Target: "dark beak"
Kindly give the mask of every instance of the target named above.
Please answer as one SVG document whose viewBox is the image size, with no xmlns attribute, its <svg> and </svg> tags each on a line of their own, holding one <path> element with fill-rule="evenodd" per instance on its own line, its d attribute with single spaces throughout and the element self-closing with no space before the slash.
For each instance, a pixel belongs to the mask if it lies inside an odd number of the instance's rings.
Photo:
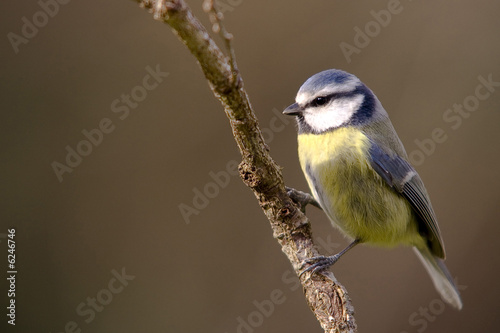
<svg viewBox="0 0 500 333">
<path fill-rule="evenodd" d="M 286 108 L 283 112 L 283 114 L 292 116 L 296 116 L 302 114 L 303 110 L 297 103 L 294 103 Z"/>
</svg>

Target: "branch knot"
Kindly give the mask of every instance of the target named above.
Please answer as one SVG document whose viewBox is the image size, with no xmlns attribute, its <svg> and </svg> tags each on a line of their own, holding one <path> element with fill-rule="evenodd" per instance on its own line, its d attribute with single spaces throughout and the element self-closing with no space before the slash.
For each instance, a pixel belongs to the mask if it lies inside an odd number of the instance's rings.
<svg viewBox="0 0 500 333">
<path fill-rule="evenodd" d="M 262 182 L 262 169 L 258 168 L 250 163 L 246 162 L 247 161 L 242 161 L 239 165 L 238 169 L 241 177 L 243 181 L 247 186 L 251 188 L 255 188 L 259 186 Z"/>
</svg>

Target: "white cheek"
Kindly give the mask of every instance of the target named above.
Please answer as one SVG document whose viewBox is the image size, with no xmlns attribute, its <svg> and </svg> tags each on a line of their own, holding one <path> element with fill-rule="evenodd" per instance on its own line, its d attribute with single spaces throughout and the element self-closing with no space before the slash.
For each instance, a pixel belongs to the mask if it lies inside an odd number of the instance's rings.
<svg viewBox="0 0 500 333">
<path fill-rule="evenodd" d="M 322 108 L 311 108 L 304 113 L 304 120 L 314 131 L 321 132 L 331 128 L 335 128 L 347 123 L 362 104 L 364 99 L 364 95 L 358 95 L 352 98 L 342 98 L 333 101 L 333 102 Z"/>
</svg>

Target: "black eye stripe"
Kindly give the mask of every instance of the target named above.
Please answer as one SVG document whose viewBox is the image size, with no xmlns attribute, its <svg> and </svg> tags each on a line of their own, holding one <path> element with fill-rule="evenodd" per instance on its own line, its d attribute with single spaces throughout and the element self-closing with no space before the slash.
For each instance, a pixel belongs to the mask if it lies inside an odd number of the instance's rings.
<svg viewBox="0 0 500 333">
<path fill-rule="evenodd" d="M 348 97 L 354 95 L 355 92 L 346 92 L 344 93 L 335 93 L 323 96 L 318 96 L 314 98 L 311 102 L 309 102 L 307 106 L 312 107 L 316 107 L 324 105 L 330 102 L 331 100 L 344 97 Z"/>
<path fill-rule="evenodd" d="M 318 97 L 317 97 L 310 103 L 314 106 L 320 106 L 324 105 L 329 102 L 330 99 L 327 97 L 320 96 Z"/>
</svg>

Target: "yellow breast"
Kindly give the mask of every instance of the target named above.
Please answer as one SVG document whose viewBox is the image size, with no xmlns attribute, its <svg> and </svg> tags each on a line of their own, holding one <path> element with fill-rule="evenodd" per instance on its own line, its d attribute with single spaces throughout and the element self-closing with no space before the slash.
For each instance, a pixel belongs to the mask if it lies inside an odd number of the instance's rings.
<svg viewBox="0 0 500 333">
<path fill-rule="evenodd" d="M 319 135 L 309 134 L 302 134 L 298 136 L 299 150 L 299 157 L 301 166 L 313 194 L 333 223 L 352 238 L 359 238 L 366 242 L 390 246 L 401 242 L 408 243 L 416 234 L 416 223 L 411 223 L 413 218 L 410 205 L 406 200 L 387 185 L 371 166 L 369 154 L 370 141 L 358 128 L 346 127 Z"/>
</svg>

